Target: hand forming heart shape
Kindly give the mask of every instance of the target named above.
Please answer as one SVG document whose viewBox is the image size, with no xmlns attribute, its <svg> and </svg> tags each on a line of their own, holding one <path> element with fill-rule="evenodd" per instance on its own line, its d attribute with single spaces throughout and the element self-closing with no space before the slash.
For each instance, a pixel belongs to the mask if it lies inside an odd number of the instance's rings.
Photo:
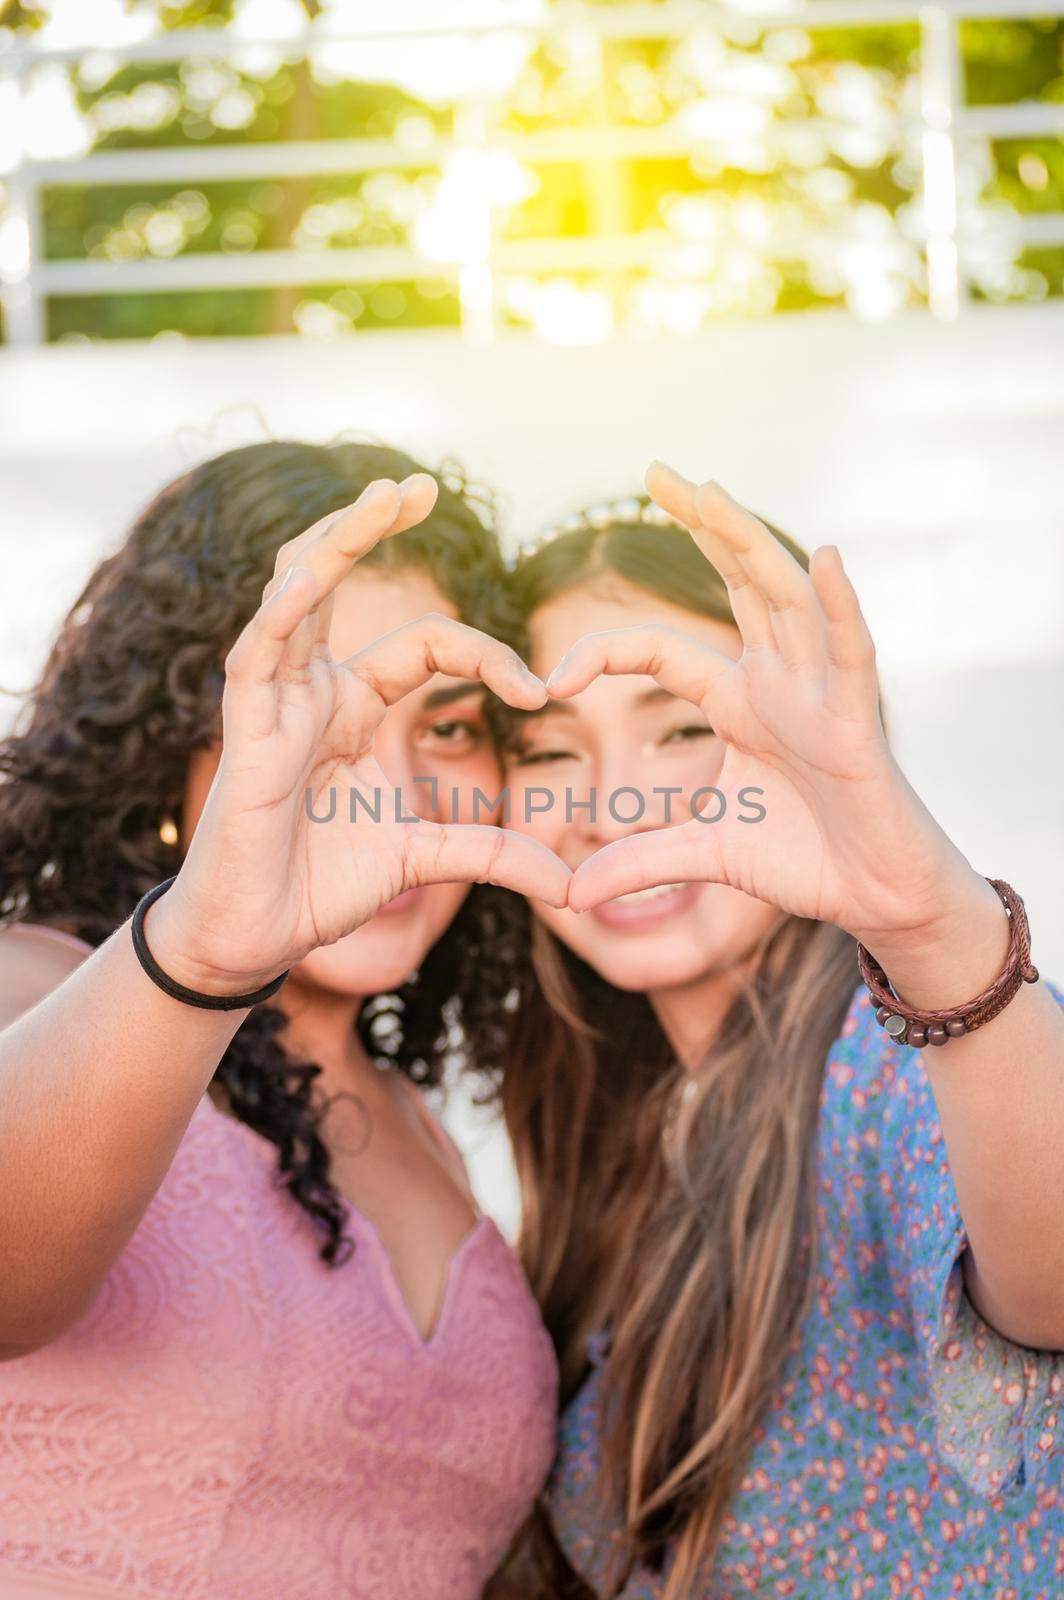
<svg viewBox="0 0 1064 1600">
<path fill-rule="evenodd" d="M 650 624 L 586 635 L 573 645 L 546 681 L 552 697 L 578 695 L 599 673 L 650 674 L 662 687 L 700 707 L 727 750 L 715 784 L 729 797 L 749 786 L 762 791 L 765 814 L 755 825 L 730 810 L 716 824 L 697 819 L 613 841 L 576 868 L 567 903 L 578 911 L 636 889 L 681 881 L 722 882 L 797 916 L 835 923 L 864 942 L 932 928 L 944 902 L 944 885 L 968 883 L 977 875 L 915 794 L 888 747 L 879 712 L 873 641 L 836 545 L 814 549 L 807 572 L 768 529 L 713 481 L 696 486 L 657 462 L 645 479 L 652 498 L 686 527 L 724 581 L 744 648 L 736 660 L 677 630 Z"/>
<path fill-rule="evenodd" d="M 381 907 L 409 888 L 445 882 L 490 881 L 560 906 L 566 901 L 570 872 L 553 853 L 536 841 L 488 824 L 442 824 L 416 815 L 389 782 L 374 753 L 373 736 L 389 706 L 438 673 L 482 681 L 509 704 L 529 710 L 545 703 L 546 689 L 510 647 L 444 615 L 429 614 L 385 634 L 343 662 L 334 660 L 329 643 L 334 594 L 339 582 L 376 543 L 424 520 L 435 502 L 437 487 L 431 476 L 416 473 L 399 485 L 384 479 L 370 485 L 354 505 L 332 514 L 281 547 L 261 605 L 226 656 L 226 681 L 222 699 L 223 745 L 217 772 L 179 872 L 167 895 L 169 919 L 179 927 L 184 970 L 205 977 L 197 986 L 243 993 L 369 921 Z M 375 806 L 373 828 L 317 826 L 328 791 L 369 796 Z"/>
</svg>

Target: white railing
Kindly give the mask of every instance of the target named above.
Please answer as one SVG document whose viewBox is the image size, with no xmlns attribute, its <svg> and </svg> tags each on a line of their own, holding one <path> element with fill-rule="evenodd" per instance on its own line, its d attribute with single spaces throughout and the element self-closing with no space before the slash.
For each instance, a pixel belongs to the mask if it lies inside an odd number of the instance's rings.
<svg viewBox="0 0 1064 1600">
<path fill-rule="evenodd" d="M 571 127 L 508 135 L 495 131 L 485 99 L 457 109 L 455 137 L 433 139 L 412 149 L 394 140 L 370 138 L 231 143 L 103 151 L 60 162 L 22 157 L 8 177 L 4 226 L 22 245 L 7 252 L 0 288 L 9 343 L 34 346 L 45 338 L 45 305 L 49 297 L 351 282 L 453 281 L 458 291 L 462 330 L 469 339 L 492 339 L 497 331 L 495 276 L 502 272 L 546 273 L 651 268 L 677 247 L 665 230 L 621 236 L 561 237 L 509 242 L 493 238 L 491 198 L 484 196 L 483 236 L 490 241 L 481 259 L 435 260 L 411 246 L 320 249 L 262 249 L 238 254 L 187 252 L 168 258 L 117 263 L 87 259 L 49 261 L 43 250 L 41 195 L 47 185 L 145 184 L 301 177 L 440 165 L 458 150 L 505 150 L 519 160 L 538 163 L 668 158 L 712 148 L 714 140 L 669 128 Z M 683 38 L 739 20 L 760 30 L 917 23 L 920 37 L 920 101 L 917 115 L 876 121 L 880 130 L 919 137 L 922 164 L 923 234 L 930 311 L 939 318 L 955 318 L 966 300 L 965 226 L 957 205 L 958 152 L 964 141 L 1064 135 L 1064 103 L 1036 102 L 974 106 L 963 103 L 959 27 L 965 20 L 1064 16 L 1064 0 L 881 0 L 798 0 L 791 6 L 720 5 L 667 0 L 663 4 L 602 7 L 565 4 L 537 10 L 532 19 L 462 17 L 457 9 L 429 27 L 391 13 L 356 30 L 324 32 L 313 24 L 291 38 L 257 40 L 227 29 L 188 29 L 105 49 L 115 63 L 226 59 L 262 46 L 288 61 L 304 59 L 318 45 L 353 45 L 386 39 L 519 34 L 535 39 L 573 27 L 598 40 Z M 90 52 L 86 45 L 44 49 L 30 42 L 0 47 L 0 75 L 20 91 L 41 63 L 73 63 Z M 1020 247 L 1064 245 L 1064 212 L 1042 212 L 1013 218 L 1011 233 Z M 783 141 L 793 124 L 781 119 L 769 135 Z M 817 128 L 816 119 L 802 118 L 802 128 Z"/>
</svg>

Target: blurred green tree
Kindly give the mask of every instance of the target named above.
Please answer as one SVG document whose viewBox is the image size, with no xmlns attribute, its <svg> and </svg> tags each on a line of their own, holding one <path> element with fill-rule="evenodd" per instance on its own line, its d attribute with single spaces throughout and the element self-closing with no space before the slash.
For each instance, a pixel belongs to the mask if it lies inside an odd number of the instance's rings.
<svg viewBox="0 0 1064 1600">
<path fill-rule="evenodd" d="M 500 142 L 527 135 L 660 132 L 652 154 L 521 156 L 504 178 L 494 215 L 500 245 L 607 237 L 635 245 L 606 264 L 495 274 L 500 320 L 562 338 L 573 326 L 689 332 L 715 318 L 834 303 L 873 317 L 925 300 L 927 284 L 920 242 L 921 155 L 910 128 L 918 92 L 919 36 L 916 24 L 761 30 L 753 19 L 738 17 L 689 38 L 594 39 L 562 29 L 544 35 L 491 108 L 489 132 Z M 180 31 L 230 25 L 239 0 L 155 1 L 160 26 L 175 33 L 174 62 L 109 65 L 91 54 L 69 71 L 69 95 L 96 151 L 373 137 L 426 148 L 426 161 L 337 176 L 199 183 L 52 185 L 43 193 L 44 248 L 48 258 L 123 262 L 187 254 L 407 244 L 433 207 L 460 230 L 461 202 L 427 146 L 461 131 L 461 101 L 399 81 L 364 81 L 274 52 L 225 60 L 183 57 Z M 386 281 L 53 298 L 48 309 L 49 337 L 138 337 L 170 329 L 189 334 L 329 333 L 374 326 L 456 325 L 461 314 L 454 270 L 429 268 L 417 283 Z M 1017 213 L 1064 210 L 1064 142 L 1044 137 L 992 143 L 968 136 L 960 154 L 989 224 L 969 265 L 973 293 L 999 301 L 1064 293 L 1064 248 L 1019 252 L 1001 218 Z M 964 22 L 961 33 L 967 99 L 972 104 L 1064 99 L 1064 21 L 1036 19 Z M 0 27 L 20 36 L 41 28 L 58 0 L 0 0 Z M 322 11 L 324 0 L 300 0 L 309 22 Z"/>
</svg>

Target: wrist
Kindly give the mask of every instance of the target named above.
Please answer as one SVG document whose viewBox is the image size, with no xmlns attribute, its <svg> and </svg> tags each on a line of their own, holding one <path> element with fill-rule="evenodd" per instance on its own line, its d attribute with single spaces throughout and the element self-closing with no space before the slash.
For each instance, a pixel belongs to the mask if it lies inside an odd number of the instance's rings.
<svg viewBox="0 0 1064 1600">
<path fill-rule="evenodd" d="M 164 973 L 176 983 L 200 993 L 220 998 L 252 993 L 270 983 L 283 969 L 277 965 L 256 969 L 238 969 L 230 964 L 213 958 L 206 949 L 202 937 L 202 918 L 197 919 L 183 906 L 175 883 L 146 909 L 142 924 L 144 936 L 152 956 Z"/>
<path fill-rule="evenodd" d="M 910 1006 L 939 1010 L 959 1006 L 986 990 L 1002 972 L 1008 958 L 1010 932 L 1009 917 L 997 893 L 986 879 L 973 872 L 971 880 L 943 898 L 941 912 L 932 923 L 913 929 L 859 938 L 885 972 L 896 994 Z"/>
</svg>

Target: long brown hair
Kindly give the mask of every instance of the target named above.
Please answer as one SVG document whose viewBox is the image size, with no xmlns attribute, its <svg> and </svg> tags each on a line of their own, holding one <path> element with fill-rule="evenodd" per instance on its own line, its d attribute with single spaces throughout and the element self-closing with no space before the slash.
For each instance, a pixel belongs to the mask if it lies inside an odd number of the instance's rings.
<svg viewBox="0 0 1064 1600">
<path fill-rule="evenodd" d="M 565 1403 L 589 1373 L 588 1341 L 596 1333 L 608 1335 L 600 1398 L 602 1526 L 620 1521 L 602 1594 L 616 1595 L 637 1566 L 660 1572 L 671 1558 L 666 1600 L 680 1600 L 707 1571 L 759 1431 L 759 1421 L 799 1340 L 815 1280 L 816 1137 L 823 1067 L 859 983 L 854 940 L 835 926 L 782 914 L 735 977 L 734 999 L 682 1102 L 679 1091 L 688 1081 L 645 995 L 616 990 L 533 918 L 527 918 L 527 976 L 515 996 L 499 1091 L 516 1158 L 524 1202 L 522 1258 L 558 1349 Z M 724 584 L 682 528 L 648 525 L 638 502 L 622 515 L 592 514 L 517 562 L 510 586 L 521 625 L 510 642 L 527 651 L 527 623 L 538 607 L 561 592 L 611 574 L 700 615 L 735 625 Z M 807 571 L 807 552 L 770 523 L 766 525 Z M 553 1593 L 580 1593 L 554 1572 Z"/>
<path fill-rule="evenodd" d="M 280 545 L 326 514 L 352 502 L 375 477 L 403 478 L 420 467 L 409 455 L 378 444 L 342 439 L 328 445 L 271 440 L 226 452 L 194 467 L 145 506 L 121 544 L 95 567 L 62 624 L 41 676 L 0 748 L 0 926 L 25 920 L 52 922 L 96 947 L 127 919 L 147 889 L 178 871 L 177 851 L 160 836 L 161 823 L 179 815 L 190 755 L 220 736 L 225 653 L 259 605 Z M 319 1065 L 296 1059 L 280 1045 L 284 1012 L 266 1002 L 247 1014 L 213 1075 L 230 1112 L 276 1146 L 278 1171 L 293 1198 L 319 1225 L 322 1259 L 338 1266 L 353 1249 L 343 1231 L 346 1209 L 331 1181 L 328 1152 L 318 1129 L 326 1107 L 314 1091 Z M 357 1026 L 365 1047 L 422 1083 L 438 1080 L 466 994 L 466 1025 L 483 1035 L 503 1004 L 483 947 L 496 944 L 498 891 L 476 885 L 447 932 L 396 995 L 374 997 L 362 1007 Z M 471 488 L 455 463 L 443 463 L 437 504 L 424 523 L 376 547 L 364 561 L 386 571 L 418 570 L 429 574 L 466 622 L 489 628 L 506 592 L 491 495 Z"/>
</svg>

